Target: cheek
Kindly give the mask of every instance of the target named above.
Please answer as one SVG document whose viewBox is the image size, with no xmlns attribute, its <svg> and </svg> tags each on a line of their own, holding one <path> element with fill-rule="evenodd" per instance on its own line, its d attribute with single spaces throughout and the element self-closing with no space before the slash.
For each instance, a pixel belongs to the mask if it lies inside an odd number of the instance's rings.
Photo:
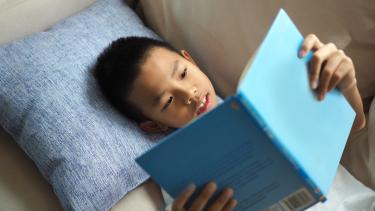
<svg viewBox="0 0 375 211">
<path fill-rule="evenodd" d="M 170 111 L 167 116 L 168 116 L 167 119 L 166 119 L 170 126 L 178 128 L 183 126 L 191 121 L 195 117 L 194 113 L 190 107 L 190 109 L 187 107 L 183 107 L 179 108 L 175 108 Z"/>
<path fill-rule="evenodd" d="M 206 87 L 212 89 L 210 88 L 214 88 L 213 87 L 210 80 L 209 79 L 203 72 L 199 71 L 199 76 L 198 74 L 197 82 L 198 80 L 200 84 Z"/>
</svg>

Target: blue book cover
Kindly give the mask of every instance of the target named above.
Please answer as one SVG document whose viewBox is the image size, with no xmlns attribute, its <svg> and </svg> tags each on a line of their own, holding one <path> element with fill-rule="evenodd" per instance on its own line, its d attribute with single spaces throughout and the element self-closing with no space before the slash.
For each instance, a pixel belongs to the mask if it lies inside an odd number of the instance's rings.
<svg viewBox="0 0 375 211">
<path fill-rule="evenodd" d="M 311 54 L 304 58 L 298 58 L 298 52 L 303 41 L 303 37 L 286 13 L 281 9 L 252 61 L 246 67 L 235 95 L 227 98 L 222 104 L 166 137 L 157 145 L 136 159 L 137 163 L 162 187 L 174 198 L 189 184 L 194 183 L 198 188 L 197 194 L 208 181 L 215 181 L 218 186 L 217 194 L 225 187 L 231 187 L 235 190 L 234 197 L 238 202 L 236 210 L 257 210 L 276 211 L 303 210 L 320 201 L 326 201 L 325 197 L 332 183 L 354 119 L 355 113 L 339 90 L 334 90 L 327 94 L 324 101 L 318 101 L 309 86 L 308 65 Z"/>
</svg>

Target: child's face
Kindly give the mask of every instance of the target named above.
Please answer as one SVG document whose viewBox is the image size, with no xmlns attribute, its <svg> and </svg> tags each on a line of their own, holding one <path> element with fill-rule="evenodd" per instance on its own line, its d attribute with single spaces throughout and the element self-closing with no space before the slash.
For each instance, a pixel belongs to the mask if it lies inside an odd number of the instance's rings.
<svg viewBox="0 0 375 211">
<path fill-rule="evenodd" d="M 216 94 L 214 89 L 208 77 L 199 69 L 186 51 L 182 51 L 182 56 L 176 53 L 161 47 L 156 47 L 148 51 L 148 56 L 146 60 L 142 65 L 138 76 L 134 83 L 132 90 L 129 95 L 129 101 L 133 103 L 140 109 L 143 114 L 151 120 L 140 125 L 145 131 L 161 131 L 165 130 L 169 127 L 177 128 L 181 127 L 202 113 L 210 110 L 217 105 Z M 200 105 L 207 96 L 208 100 L 204 105 L 202 109 Z"/>
</svg>

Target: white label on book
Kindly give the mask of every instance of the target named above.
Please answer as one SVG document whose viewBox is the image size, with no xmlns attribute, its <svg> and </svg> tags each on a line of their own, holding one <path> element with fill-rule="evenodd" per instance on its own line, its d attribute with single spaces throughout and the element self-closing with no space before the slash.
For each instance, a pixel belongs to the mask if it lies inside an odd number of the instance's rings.
<svg viewBox="0 0 375 211">
<path fill-rule="evenodd" d="M 308 190 L 304 187 L 286 197 L 277 203 L 263 210 L 264 211 L 296 211 L 301 210 L 312 204 L 315 200 L 311 195 Z"/>
</svg>

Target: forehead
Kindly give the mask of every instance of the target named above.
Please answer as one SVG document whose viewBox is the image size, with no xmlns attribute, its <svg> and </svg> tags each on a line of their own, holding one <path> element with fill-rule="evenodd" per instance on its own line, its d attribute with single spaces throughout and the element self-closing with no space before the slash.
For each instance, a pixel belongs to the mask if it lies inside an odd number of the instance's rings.
<svg viewBox="0 0 375 211">
<path fill-rule="evenodd" d="M 147 57 L 143 63 L 140 68 L 140 72 L 143 73 L 151 74 L 155 73 L 157 74 L 161 72 L 163 73 L 168 72 L 171 70 L 173 63 L 175 60 L 180 58 L 180 55 L 165 48 L 159 47 L 155 47 L 151 49 L 150 49 L 148 53 L 147 52 Z"/>
<path fill-rule="evenodd" d="M 135 102 L 135 101 L 148 104 L 152 103 L 152 99 L 161 91 L 167 87 L 169 80 L 171 80 L 170 76 L 172 72 L 176 60 L 182 58 L 176 53 L 161 47 L 155 47 L 149 51 L 146 59 L 140 67 L 140 71 L 138 76 L 134 82 L 132 90 L 129 96 L 130 100 Z"/>
</svg>

